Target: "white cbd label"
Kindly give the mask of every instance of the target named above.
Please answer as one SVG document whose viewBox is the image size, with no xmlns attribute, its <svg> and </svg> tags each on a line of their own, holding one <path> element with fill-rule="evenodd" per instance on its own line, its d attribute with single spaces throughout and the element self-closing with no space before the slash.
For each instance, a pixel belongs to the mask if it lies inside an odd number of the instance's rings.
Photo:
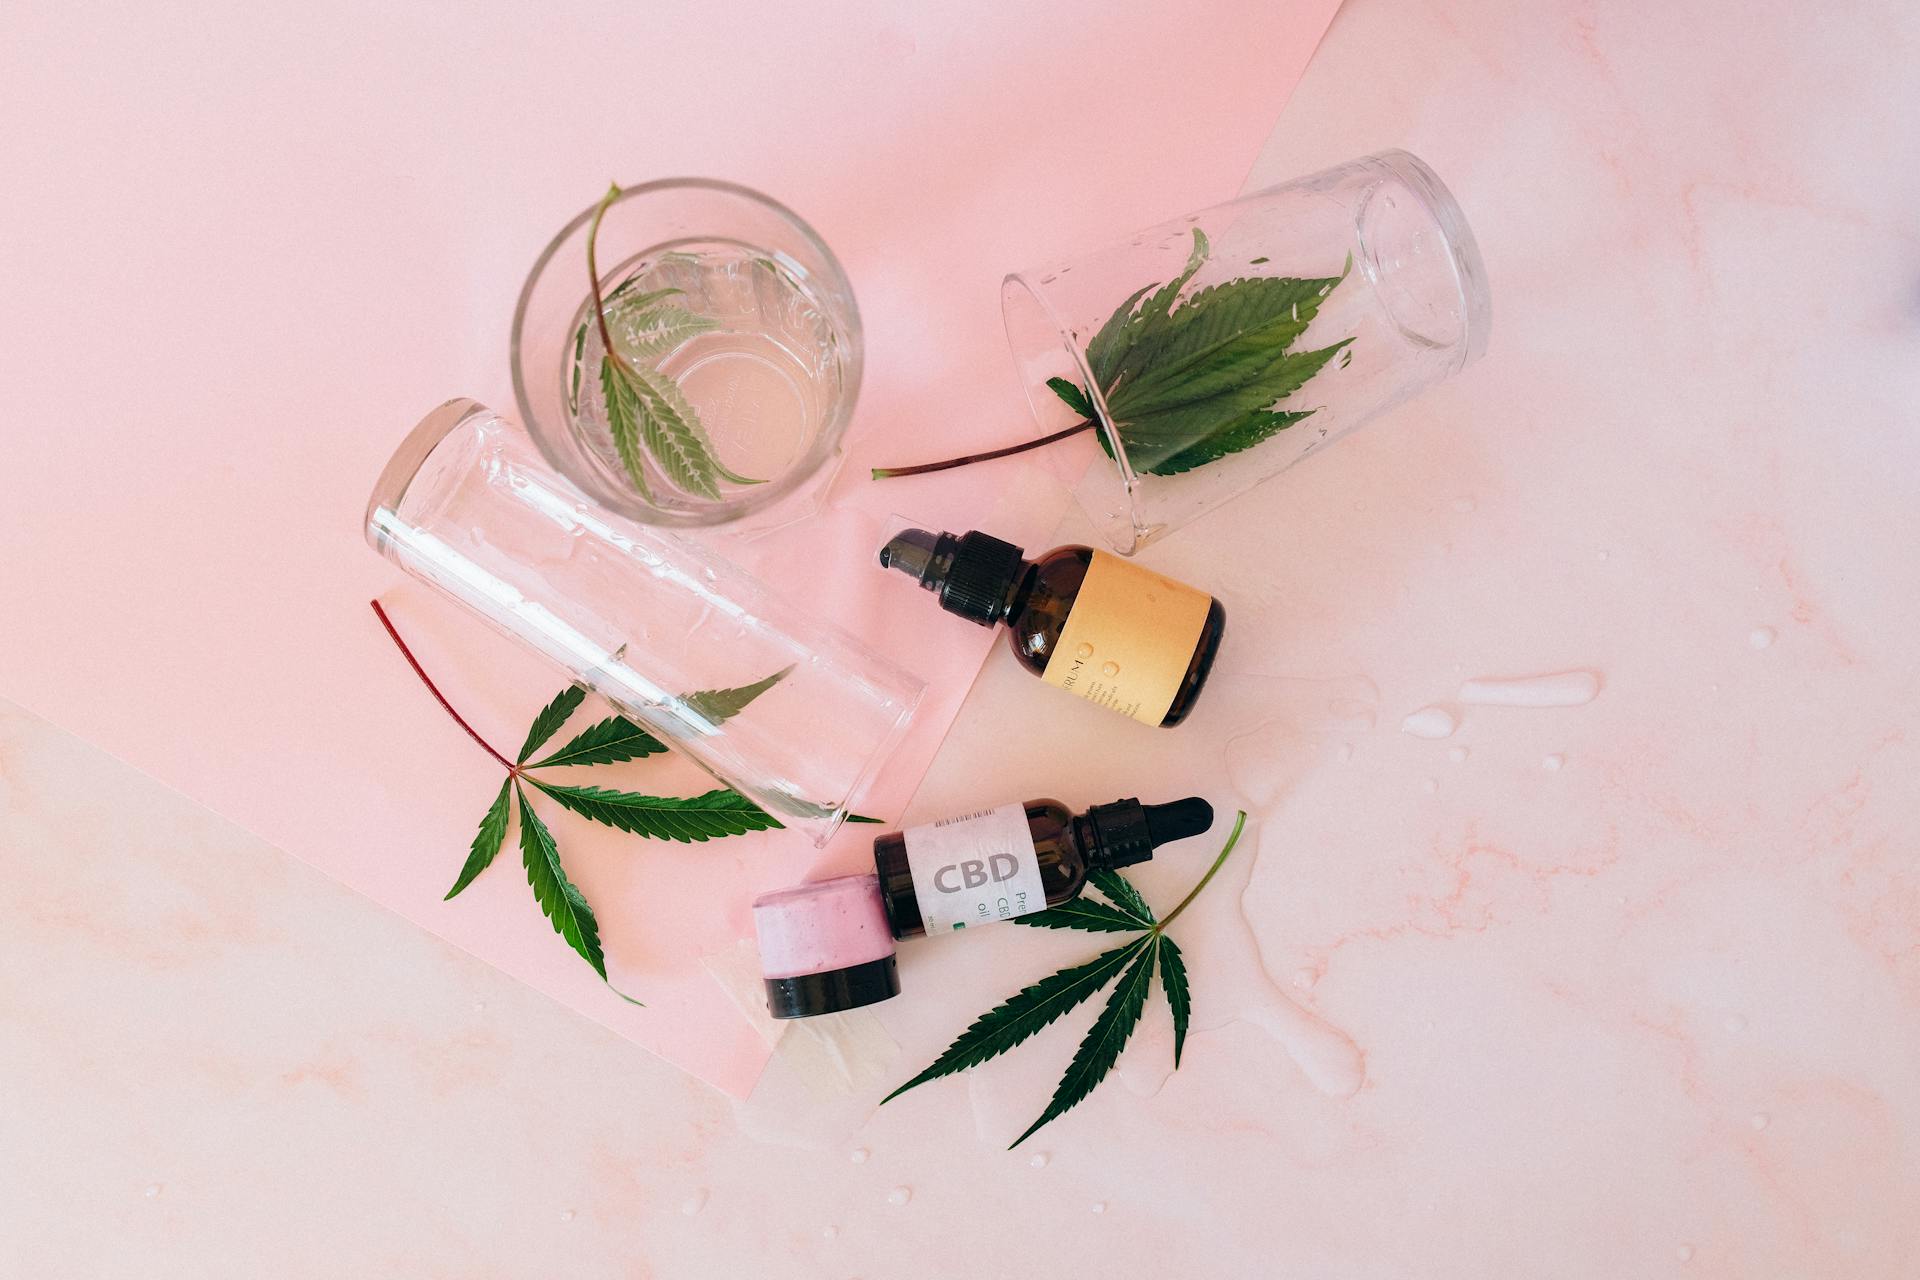
<svg viewBox="0 0 1920 1280">
<path fill-rule="evenodd" d="M 1047 904 L 1036 852 L 1023 804 L 1013 803 L 903 830 L 907 859 L 926 932 L 931 935 L 1010 918 L 1042 910 Z"/>
</svg>

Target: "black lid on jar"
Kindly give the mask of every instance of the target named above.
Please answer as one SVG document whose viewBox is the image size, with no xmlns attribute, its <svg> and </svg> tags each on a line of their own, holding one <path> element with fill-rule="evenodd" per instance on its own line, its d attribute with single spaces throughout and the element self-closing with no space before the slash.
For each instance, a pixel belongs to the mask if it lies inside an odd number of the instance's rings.
<svg viewBox="0 0 1920 1280">
<path fill-rule="evenodd" d="M 880 1002 L 899 994 L 900 989 L 895 956 L 889 955 L 880 959 L 841 969 L 789 977 L 763 979 L 769 1013 L 775 1019 L 803 1018 L 844 1011 Z"/>
</svg>

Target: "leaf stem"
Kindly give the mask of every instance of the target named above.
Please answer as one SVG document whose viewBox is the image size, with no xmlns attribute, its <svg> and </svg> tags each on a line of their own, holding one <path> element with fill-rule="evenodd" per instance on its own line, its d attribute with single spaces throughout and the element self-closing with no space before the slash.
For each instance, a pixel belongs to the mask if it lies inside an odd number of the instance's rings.
<svg viewBox="0 0 1920 1280">
<path fill-rule="evenodd" d="M 1089 419 L 1051 434 L 1015 445 L 938 462 L 891 468 L 874 468 L 870 476 L 875 480 L 936 472 L 1012 455 L 1049 445 L 1094 428 L 1095 423 Z"/>
<path fill-rule="evenodd" d="M 612 362 L 617 369 L 624 369 L 626 363 L 615 350 L 606 316 L 596 257 L 598 231 L 605 213 L 613 201 L 621 195 L 621 187 L 612 183 L 607 193 L 596 208 L 589 230 L 586 249 L 595 322 L 604 348 L 603 359 Z"/>
<path fill-rule="evenodd" d="M 1235 847 L 1242 833 L 1247 817 L 1245 810 L 1237 812 L 1236 822 L 1224 846 L 1205 874 L 1181 902 L 1154 926 L 1154 932 L 1161 933 L 1173 922 L 1202 891 L 1220 869 Z"/>
<path fill-rule="evenodd" d="M 519 776 L 520 769 L 492 746 L 459 714 L 428 675 L 396 628 L 385 610 L 378 600 L 372 600 L 371 606 L 385 630 L 417 676 L 453 720 L 484 750 L 507 770 L 510 775 Z"/>
</svg>

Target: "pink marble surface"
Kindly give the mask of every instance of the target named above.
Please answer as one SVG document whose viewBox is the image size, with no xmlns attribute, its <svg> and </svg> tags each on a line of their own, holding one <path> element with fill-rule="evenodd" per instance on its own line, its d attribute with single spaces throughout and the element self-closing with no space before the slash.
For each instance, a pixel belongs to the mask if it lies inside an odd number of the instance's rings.
<svg viewBox="0 0 1920 1280">
<path fill-rule="evenodd" d="M 908 817 L 1034 792 L 1085 802 L 1164 787 L 1254 809 L 1252 844 L 1182 922 L 1196 1004 L 1185 1066 L 1169 1077 L 1164 1013 L 1150 1018 L 1113 1082 L 1017 1153 L 1000 1149 L 1038 1110 L 1080 1027 L 1070 1020 L 1004 1062 L 872 1111 L 873 1101 L 1017 982 L 1088 952 L 1084 939 L 1027 933 L 947 939 L 901 952 L 906 997 L 881 1007 L 886 1078 L 824 1101 L 792 1080 L 789 1041 L 751 1100 L 735 1105 L 332 885 L 109 760 L 14 713 L 0 721 L 0 850 L 13 895 L 0 936 L 0 1094 L 33 1103 L 0 1108 L 0 1274 L 49 1275 L 1179 1275 L 1285 1277 L 1910 1277 L 1920 1245 L 1920 811 L 1914 476 L 1920 473 L 1920 165 L 1914 162 L 1920 20 L 1891 3 L 1817 13 L 1726 4 L 1661 10 L 1354 0 L 1341 14 L 1254 175 L 1258 182 L 1393 144 L 1423 155 L 1454 185 L 1486 252 L 1496 311 L 1491 355 L 1454 383 L 1148 551 L 1147 564 L 1217 590 L 1233 620 L 1218 687 L 1181 730 L 1124 732 L 1095 709 L 1049 695 L 1004 657 L 990 661 Z M 1597 697 L 1563 709 L 1462 705 L 1469 679 L 1591 670 Z M 1151 901 L 1171 902 L 1198 872 L 1199 847 L 1137 876 Z M 1433 704 L 1459 716 L 1450 738 L 1405 733 L 1403 719 Z"/>
</svg>

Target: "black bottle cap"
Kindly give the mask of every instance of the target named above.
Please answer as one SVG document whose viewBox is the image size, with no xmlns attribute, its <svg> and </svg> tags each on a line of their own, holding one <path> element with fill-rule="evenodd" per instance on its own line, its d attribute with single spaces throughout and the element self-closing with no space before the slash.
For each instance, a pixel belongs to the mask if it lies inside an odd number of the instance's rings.
<svg viewBox="0 0 1920 1280">
<path fill-rule="evenodd" d="M 1110 867 L 1123 867 L 1151 859 L 1154 849 L 1159 845 L 1205 832 L 1213 823 L 1213 810 L 1208 802 L 1197 796 L 1165 804 L 1147 806 L 1132 798 L 1090 808 L 1087 814 L 1103 863 Z"/>
<path fill-rule="evenodd" d="M 1024 549 L 974 530 L 958 537 L 948 533 L 935 534 L 921 529 L 906 529 L 890 540 L 879 552 L 880 565 L 914 576 L 926 590 L 937 592 L 942 609 L 985 626 L 996 624 L 1024 566 Z"/>
<path fill-rule="evenodd" d="M 880 1002 L 899 994 L 900 989 L 895 956 L 888 956 L 839 970 L 763 980 L 770 1015 L 777 1019 L 791 1019 L 839 1012 Z"/>
</svg>

